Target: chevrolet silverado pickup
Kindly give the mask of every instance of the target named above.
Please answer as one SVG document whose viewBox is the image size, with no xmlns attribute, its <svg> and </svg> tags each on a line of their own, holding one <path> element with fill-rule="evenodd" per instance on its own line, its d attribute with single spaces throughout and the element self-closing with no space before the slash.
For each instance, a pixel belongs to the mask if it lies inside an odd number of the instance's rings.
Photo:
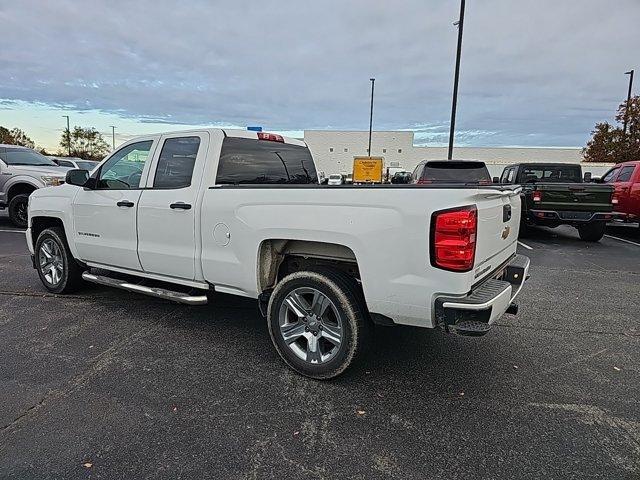
<svg viewBox="0 0 640 480">
<path fill-rule="evenodd" d="M 70 170 L 63 186 L 35 191 L 29 203 L 29 224 L 26 237 L 35 268 L 45 288 L 57 294 L 71 292 L 84 280 L 192 305 L 206 304 L 218 292 L 257 299 L 275 349 L 286 363 L 300 374 L 319 379 L 334 378 L 365 353 L 374 324 L 439 327 L 447 332 L 475 336 L 485 334 L 503 313 L 517 313 L 515 299 L 528 276 L 529 259 L 516 253 L 520 208 L 519 187 L 487 185 L 347 185 L 337 188 L 320 185 L 311 153 L 304 142 L 265 132 L 208 129 L 141 137 L 122 145 L 92 171 Z"/>
<path fill-rule="evenodd" d="M 605 232 L 606 222 L 617 217 L 613 212 L 614 208 L 613 187 L 606 185 L 599 185 L 591 183 L 584 183 L 580 165 L 556 163 L 523 163 L 506 166 L 498 182 L 503 185 L 522 185 L 521 218 L 520 233 L 525 233 L 530 226 L 536 225 L 554 228 L 560 225 L 570 225 L 577 228 L 580 238 L 585 241 L 596 242 L 602 238 Z"/>
</svg>

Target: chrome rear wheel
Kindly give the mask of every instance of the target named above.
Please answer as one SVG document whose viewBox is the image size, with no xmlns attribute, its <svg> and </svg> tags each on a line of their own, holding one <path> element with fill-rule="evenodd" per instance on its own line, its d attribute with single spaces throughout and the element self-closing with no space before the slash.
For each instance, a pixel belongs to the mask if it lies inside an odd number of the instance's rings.
<svg viewBox="0 0 640 480">
<path fill-rule="evenodd" d="M 280 334 L 288 347 L 299 359 L 312 364 L 320 364 L 331 360 L 336 354 L 341 346 L 343 333 L 343 320 L 334 303 L 324 294 L 315 288 L 307 287 L 301 287 L 293 290 L 285 298 L 280 307 L 279 316 Z"/>
</svg>

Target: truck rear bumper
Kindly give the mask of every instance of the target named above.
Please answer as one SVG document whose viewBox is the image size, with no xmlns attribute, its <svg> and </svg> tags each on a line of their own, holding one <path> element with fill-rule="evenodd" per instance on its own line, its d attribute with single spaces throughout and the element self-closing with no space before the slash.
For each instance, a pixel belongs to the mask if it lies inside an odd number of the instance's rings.
<svg viewBox="0 0 640 480">
<path fill-rule="evenodd" d="M 474 289 L 465 297 L 438 297 L 435 302 L 435 313 L 438 326 L 447 332 L 473 336 L 485 335 L 490 329 L 492 324 L 506 312 L 517 313 L 517 306 L 513 303 L 528 278 L 528 273 L 530 262 L 528 258 L 522 255 L 516 255 L 504 268 L 490 279 L 484 282 Z"/>
<path fill-rule="evenodd" d="M 588 223 L 594 221 L 610 221 L 619 217 L 619 214 L 615 212 L 591 212 L 569 211 L 532 210 L 529 210 L 529 219 L 535 223 L 543 225 L 546 223 L 555 224 L 577 224 Z"/>
</svg>

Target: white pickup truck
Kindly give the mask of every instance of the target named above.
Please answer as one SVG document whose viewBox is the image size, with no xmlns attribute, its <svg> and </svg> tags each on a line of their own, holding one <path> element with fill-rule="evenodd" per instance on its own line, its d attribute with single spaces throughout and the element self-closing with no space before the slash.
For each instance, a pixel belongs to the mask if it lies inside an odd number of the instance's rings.
<svg viewBox="0 0 640 480">
<path fill-rule="evenodd" d="M 501 315 L 518 311 L 514 300 L 527 278 L 529 259 L 515 253 L 521 212 L 518 186 L 468 185 L 392 185 L 327 187 L 319 184 L 313 160 L 304 142 L 269 133 L 210 129 L 138 137 L 123 145 L 91 171 L 69 170 L 65 185 L 37 190 L 30 197 L 26 238 L 41 281 L 53 293 L 69 293 L 84 280 L 193 305 L 205 304 L 215 291 L 257 299 L 276 350 L 290 367 L 302 374 L 321 380 L 337 376 L 365 351 L 374 324 L 422 326 L 465 335 L 483 335 Z"/>
</svg>

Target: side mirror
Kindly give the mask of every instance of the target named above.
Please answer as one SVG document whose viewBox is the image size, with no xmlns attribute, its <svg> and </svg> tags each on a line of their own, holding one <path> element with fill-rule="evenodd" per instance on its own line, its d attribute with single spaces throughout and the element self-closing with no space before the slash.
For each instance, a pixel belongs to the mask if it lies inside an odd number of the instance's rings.
<svg viewBox="0 0 640 480">
<path fill-rule="evenodd" d="M 89 174 L 88 170 L 80 169 L 73 169 L 68 171 L 67 170 L 65 181 L 68 184 L 79 186 L 85 186 L 85 185 L 89 179 Z"/>
<path fill-rule="evenodd" d="M 585 172 L 584 174 L 583 181 L 584 183 L 588 183 L 591 182 L 592 178 L 592 176 L 591 172 Z"/>
<path fill-rule="evenodd" d="M 497 183 L 496 184 L 500 183 L 500 178 L 496 176 L 497 177 L 493 177 L 493 183 Z"/>
</svg>

